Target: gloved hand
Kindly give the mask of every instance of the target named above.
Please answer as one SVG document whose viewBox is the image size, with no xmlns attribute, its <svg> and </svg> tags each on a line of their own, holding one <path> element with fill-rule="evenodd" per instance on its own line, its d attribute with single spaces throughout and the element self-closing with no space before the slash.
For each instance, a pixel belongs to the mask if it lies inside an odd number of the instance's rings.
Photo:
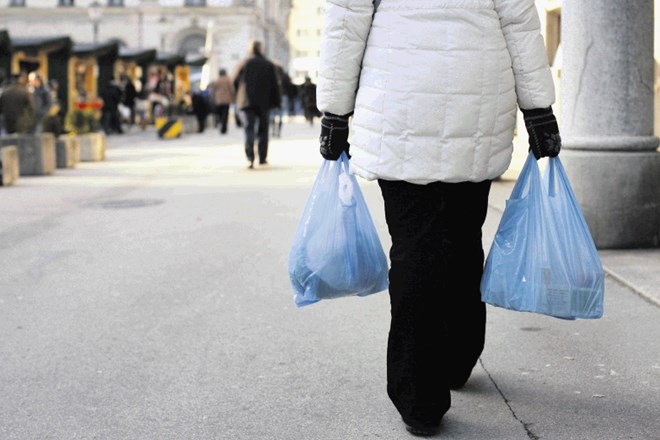
<svg viewBox="0 0 660 440">
<path fill-rule="evenodd" d="M 335 115 L 330 113 L 324 113 L 321 122 L 321 133 L 319 138 L 320 142 L 320 153 L 324 159 L 337 161 L 344 150 L 350 158 L 349 152 L 348 133 L 349 135 L 348 120 L 350 114 L 342 116 Z"/>
<path fill-rule="evenodd" d="M 529 135 L 529 143 L 530 149 L 537 160 L 543 157 L 555 157 L 559 154 L 561 147 L 561 139 L 557 122 L 551 107 L 546 108 L 527 110 L 522 110 L 527 131 Z"/>
</svg>

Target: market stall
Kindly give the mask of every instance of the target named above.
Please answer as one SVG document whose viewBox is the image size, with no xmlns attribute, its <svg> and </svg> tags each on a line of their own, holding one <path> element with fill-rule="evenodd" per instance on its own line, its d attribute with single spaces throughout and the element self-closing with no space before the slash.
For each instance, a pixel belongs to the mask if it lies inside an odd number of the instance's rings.
<svg viewBox="0 0 660 440">
<path fill-rule="evenodd" d="M 69 89 L 68 102 L 70 106 L 85 107 L 85 104 L 93 105 L 98 99 L 100 91 L 115 78 L 115 64 L 119 55 L 119 42 L 106 42 L 94 44 L 74 44 L 69 65 L 69 80 L 72 85 Z"/>
<path fill-rule="evenodd" d="M 156 60 L 157 53 L 156 49 L 131 49 L 122 47 L 119 51 L 119 55 L 115 65 L 115 77 L 120 77 L 125 74 L 135 85 L 138 92 L 140 92 L 147 81 L 148 67 Z"/>
<path fill-rule="evenodd" d="M 73 43 L 70 37 L 66 36 L 53 36 L 55 37 L 11 38 L 11 63 L 10 68 L 11 74 L 17 74 L 23 71 L 39 73 L 46 83 L 54 80 L 58 82 L 57 97 L 63 112 L 65 114 L 69 104 L 67 93 L 69 86 L 68 64 L 71 56 L 71 51 Z"/>
</svg>

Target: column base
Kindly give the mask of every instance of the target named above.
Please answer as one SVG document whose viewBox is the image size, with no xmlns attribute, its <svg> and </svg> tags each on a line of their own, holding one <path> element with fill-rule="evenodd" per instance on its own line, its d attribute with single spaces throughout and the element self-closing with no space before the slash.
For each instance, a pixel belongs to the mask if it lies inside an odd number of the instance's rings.
<svg viewBox="0 0 660 440">
<path fill-rule="evenodd" d="M 655 136 L 629 136 L 593 136 L 583 137 L 573 136 L 562 138 L 562 148 L 569 149 L 591 150 L 602 151 L 615 151 L 624 152 L 637 151 L 654 152 L 660 144 L 660 139 Z"/>
<path fill-rule="evenodd" d="M 660 248 L 660 153 L 656 151 L 648 152 L 615 152 L 575 150 L 563 149 L 560 156 L 597 248 L 602 249 Z"/>
</svg>

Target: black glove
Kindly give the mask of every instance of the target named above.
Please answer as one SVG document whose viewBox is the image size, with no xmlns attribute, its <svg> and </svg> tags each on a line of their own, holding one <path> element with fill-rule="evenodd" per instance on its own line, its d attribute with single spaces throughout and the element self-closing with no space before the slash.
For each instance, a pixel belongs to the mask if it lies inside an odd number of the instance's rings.
<svg viewBox="0 0 660 440">
<path fill-rule="evenodd" d="M 337 161 L 344 150 L 350 158 L 349 151 L 350 144 L 347 142 L 349 133 L 348 124 L 348 119 L 350 114 L 342 116 L 335 115 L 330 113 L 324 113 L 321 122 L 321 133 L 319 138 L 320 142 L 320 153 L 324 159 Z"/>
<path fill-rule="evenodd" d="M 522 110 L 527 131 L 529 135 L 529 143 L 530 149 L 537 160 L 543 157 L 555 157 L 559 154 L 561 147 L 561 139 L 557 122 L 551 107 L 546 108 L 527 110 Z"/>
</svg>

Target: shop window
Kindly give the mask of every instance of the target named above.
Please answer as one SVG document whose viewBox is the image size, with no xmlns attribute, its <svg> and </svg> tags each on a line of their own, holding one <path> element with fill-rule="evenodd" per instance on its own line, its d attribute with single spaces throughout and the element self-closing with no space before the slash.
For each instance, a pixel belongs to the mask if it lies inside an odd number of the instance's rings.
<svg viewBox="0 0 660 440">
<path fill-rule="evenodd" d="M 124 5 L 124 0 L 107 0 L 107 6 L 110 7 L 123 7 Z"/>
<path fill-rule="evenodd" d="M 26 5 L 26 0 L 10 0 L 9 5 L 11 7 L 25 7 Z"/>
<path fill-rule="evenodd" d="M 206 6 L 206 0 L 185 0 L 185 6 L 196 7 L 202 7 Z"/>
<path fill-rule="evenodd" d="M 75 1 L 73 0 L 58 0 L 58 6 L 63 7 L 71 7 L 75 6 Z"/>
</svg>

